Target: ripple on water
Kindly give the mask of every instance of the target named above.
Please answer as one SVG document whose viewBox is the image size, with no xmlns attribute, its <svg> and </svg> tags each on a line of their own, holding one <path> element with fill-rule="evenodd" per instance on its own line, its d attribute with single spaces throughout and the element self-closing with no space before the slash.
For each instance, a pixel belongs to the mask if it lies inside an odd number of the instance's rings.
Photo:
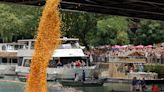
<svg viewBox="0 0 164 92">
<path fill-rule="evenodd" d="M 25 87 L 25 83 L 23 82 L 14 81 L 8 80 L 0 80 L 0 92 L 24 92 Z M 75 88 L 66 88 L 61 85 L 62 84 L 57 83 L 53 84 L 54 83 L 50 83 L 48 86 L 48 92 L 82 92 L 82 91 L 74 89 Z"/>
<path fill-rule="evenodd" d="M 24 88 L 23 84 L 24 85 L 25 84 L 20 83 L 16 82 L 18 83 L 14 82 L 2 82 L 1 80 L 0 85 L 0 92 L 23 92 Z"/>
</svg>

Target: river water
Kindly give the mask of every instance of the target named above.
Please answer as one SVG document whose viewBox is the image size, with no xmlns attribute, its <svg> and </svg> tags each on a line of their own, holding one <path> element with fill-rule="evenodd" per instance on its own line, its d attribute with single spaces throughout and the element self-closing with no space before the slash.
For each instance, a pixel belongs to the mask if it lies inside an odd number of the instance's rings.
<svg viewBox="0 0 164 92">
<path fill-rule="evenodd" d="M 111 92 L 113 90 L 126 92 L 130 92 L 130 84 L 124 83 L 106 83 L 101 87 L 75 87 L 75 89 L 80 90 L 84 92 Z M 4 79 L 0 79 L 0 92 L 25 92 L 23 91 L 25 88 L 25 82 L 19 82 L 17 78 L 13 76 L 12 77 L 10 76 L 5 76 L 5 78 Z M 57 83 L 53 82 L 49 82 L 48 85 L 49 85 L 48 88 L 48 92 L 68 92 L 63 90 L 65 89 L 60 89 L 52 86 Z M 152 92 L 150 91 L 151 89 L 151 85 L 148 85 L 147 88 L 148 91 L 146 92 Z M 7 82 L 3 80 L 16 80 L 16 82 Z M 164 85 L 160 85 L 161 88 L 164 89 Z M 69 88 L 71 87 L 67 87 L 65 88 Z M 164 92 L 164 91 L 160 91 L 163 92 Z"/>
</svg>

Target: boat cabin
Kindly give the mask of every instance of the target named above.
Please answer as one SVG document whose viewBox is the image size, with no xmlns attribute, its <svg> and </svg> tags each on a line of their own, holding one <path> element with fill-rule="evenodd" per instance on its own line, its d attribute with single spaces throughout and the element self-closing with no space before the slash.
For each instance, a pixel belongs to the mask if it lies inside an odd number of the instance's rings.
<svg viewBox="0 0 164 92">
<path fill-rule="evenodd" d="M 18 49 L 19 49 L 23 48 L 23 44 L 15 43 L 1 43 L 0 46 L 0 64 L 13 64 L 11 63 L 16 64 L 17 64 L 17 53 Z"/>
<path fill-rule="evenodd" d="M 132 57 L 128 56 L 126 57 L 116 57 L 114 58 L 113 56 L 113 62 L 111 59 L 111 61 L 107 63 L 103 63 L 99 66 L 104 67 L 106 67 L 106 69 L 105 69 L 101 72 L 101 76 L 106 77 L 116 78 L 121 79 L 132 79 L 133 77 L 137 77 L 139 79 L 145 78 L 146 80 L 149 79 L 156 79 L 158 78 L 158 74 L 157 73 L 144 71 L 144 67 L 145 69 L 144 64 L 145 66 L 146 62 L 145 58 L 141 57 Z"/>
<path fill-rule="evenodd" d="M 10 75 L 15 74 L 15 68 L 18 62 L 17 57 L 17 53 L 18 49 L 22 48 L 24 46 L 22 44 L 14 43 L 0 43 L 0 72 L 5 73 L 3 74 Z"/>
<path fill-rule="evenodd" d="M 74 74 L 77 73 L 81 74 L 82 70 L 85 70 L 86 72 L 86 76 L 89 76 L 90 72 L 96 67 L 94 66 L 90 66 L 89 56 L 88 58 L 88 56 L 84 54 L 83 49 L 79 44 L 78 41 L 80 39 L 68 38 L 61 38 L 63 39 L 58 39 L 61 41 L 59 47 L 56 49 L 55 49 L 49 62 L 48 68 L 47 69 L 47 73 L 48 79 L 54 80 L 54 76 L 56 78 L 66 78 L 72 79 L 74 78 Z M 19 57 L 18 67 L 17 65 L 16 70 L 18 76 L 24 76 L 29 73 L 30 69 L 30 65 L 34 51 L 34 46 L 35 40 L 33 39 L 30 39 L 26 40 L 19 40 L 18 42 L 22 44 L 26 44 L 24 47 L 24 48 L 18 50 L 17 57 Z M 60 76 L 57 76 L 58 75 Z"/>
<path fill-rule="evenodd" d="M 89 60 L 90 59 L 86 56 L 81 48 L 81 47 L 78 42 L 79 40 L 80 39 L 68 38 L 70 39 L 66 38 L 61 38 L 63 39 L 59 39 L 61 40 L 61 44 L 59 46 L 54 52 L 50 61 L 49 66 L 50 67 L 67 66 L 67 67 L 80 66 L 86 66 L 90 65 Z M 21 66 L 29 67 L 29 65 L 31 61 L 32 57 L 32 53 L 34 52 L 34 46 L 35 40 L 33 39 L 29 39 L 27 40 L 18 40 L 18 43 L 25 44 L 24 48 L 18 50 L 18 52 L 17 56 L 19 57 L 19 61 L 18 65 Z"/>
</svg>

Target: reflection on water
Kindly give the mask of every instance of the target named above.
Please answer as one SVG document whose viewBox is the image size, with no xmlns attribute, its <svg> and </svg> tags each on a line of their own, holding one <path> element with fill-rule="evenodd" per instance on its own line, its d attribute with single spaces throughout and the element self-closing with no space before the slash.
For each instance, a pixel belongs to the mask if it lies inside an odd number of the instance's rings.
<svg viewBox="0 0 164 92">
<path fill-rule="evenodd" d="M 130 84 L 124 83 L 105 83 L 104 86 L 100 87 L 76 87 L 76 89 L 81 90 L 84 92 L 111 92 L 111 90 L 115 90 L 120 91 L 129 92 L 130 90 Z M 2 82 L 2 80 L 14 80 L 18 81 L 18 79 L 16 77 L 12 76 L 5 76 L 5 78 L 4 79 L 0 79 L 1 80 L 0 83 L 0 92 L 22 92 L 24 91 L 25 83 L 21 82 Z M 55 87 L 54 88 L 54 84 L 57 84 L 54 82 L 49 82 L 48 85 L 49 85 L 48 88 L 48 92 L 69 92 L 67 91 L 65 90 L 67 89 L 63 89 Z M 146 92 L 150 92 L 151 88 L 151 85 L 148 85 L 147 88 L 148 91 Z M 164 85 L 160 85 L 160 87 L 164 90 Z M 160 92 L 164 92 L 164 91 L 162 91 Z"/>
<path fill-rule="evenodd" d="M 104 86 L 100 87 L 79 87 L 76 89 L 83 90 L 85 92 L 111 92 L 112 90 L 120 92 L 131 92 L 130 89 L 131 89 L 131 85 L 127 83 L 106 83 Z M 164 92 L 164 84 L 155 84 L 158 85 L 161 89 L 161 91 L 159 92 Z M 151 89 L 152 85 L 147 85 L 147 89 L 146 92 L 151 92 Z"/>
<path fill-rule="evenodd" d="M 14 80 L 18 81 L 18 78 L 15 76 L 4 76 L 3 80 Z"/>
<path fill-rule="evenodd" d="M 101 87 L 78 87 L 77 89 L 83 90 L 85 92 L 110 92 L 112 90 L 122 91 L 126 91 L 126 92 L 130 91 L 130 85 L 129 84 L 117 83 L 105 83 L 107 84 L 103 84 L 105 85 Z"/>
<path fill-rule="evenodd" d="M 11 81 L 13 82 L 8 82 L 0 81 L 0 92 L 24 92 L 25 87 L 25 83 L 19 82 L 15 82 Z M 70 92 L 70 91 L 65 91 L 68 90 L 74 90 L 70 88 L 68 89 L 57 87 L 59 88 L 55 87 L 51 86 L 52 87 L 48 87 L 48 92 Z M 75 92 L 76 91 L 72 91 L 71 92 Z M 50 84 L 52 84 L 51 82 Z"/>
<path fill-rule="evenodd" d="M 79 87 L 75 89 L 83 90 L 85 92 L 110 92 L 113 88 L 113 90 L 128 91 L 129 87 L 129 85 L 127 85 L 127 84 L 123 86 L 123 84 L 115 84 L 111 83 L 113 84 L 107 84 L 102 87 L 81 87 L 81 88 Z M 24 88 L 24 85 L 26 85 L 22 83 L 8 82 L 0 82 L 0 92 L 23 92 Z M 62 90 L 63 89 L 58 88 L 58 89 L 54 87 L 49 87 L 48 90 L 48 92 L 66 92 L 68 91 L 64 91 L 64 89 Z M 51 84 L 53 83 L 48 83 Z"/>
<path fill-rule="evenodd" d="M 12 82 L 14 83 L 4 82 L 0 82 L 0 92 L 23 92 L 24 88 L 25 87 L 21 84 L 23 83 L 16 83 Z"/>
</svg>

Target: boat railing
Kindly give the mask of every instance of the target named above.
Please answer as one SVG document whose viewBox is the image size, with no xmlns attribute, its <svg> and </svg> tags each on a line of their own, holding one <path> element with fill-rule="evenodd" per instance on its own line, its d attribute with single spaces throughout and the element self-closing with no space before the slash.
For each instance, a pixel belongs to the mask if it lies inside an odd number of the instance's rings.
<svg viewBox="0 0 164 92">
<path fill-rule="evenodd" d="M 138 77 L 136 78 L 143 79 L 144 78 L 149 80 L 158 79 L 158 74 L 157 73 L 149 72 L 131 72 L 133 73 L 128 73 L 128 78 L 132 79 L 134 77 Z"/>
<path fill-rule="evenodd" d="M 23 48 L 24 44 L 16 43 L 1 43 L 0 46 L 0 51 L 2 52 L 6 52 L 4 51 L 9 52 L 15 52 L 19 49 Z"/>
<path fill-rule="evenodd" d="M 59 47 L 57 48 L 60 49 L 73 49 L 71 48 L 75 49 L 78 48 L 79 50 L 80 46 L 78 42 L 78 39 L 68 38 L 64 37 L 64 38 L 59 39 L 62 41 Z M 23 44 L 24 44 L 24 47 L 20 49 L 26 50 L 30 50 L 35 48 L 34 47 L 35 39 L 26 39 L 24 40 L 18 40 L 18 43 Z"/>
<path fill-rule="evenodd" d="M 62 69 L 62 68 L 67 69 L 85 69 L 92 68 L 96 68 L 96 65 L 90 66 L 85 65 L 87 66 L 74 66 L 68 65 L 64 65 L 62 66 L 56 66 L 55 68 Z M 55 67 L 48 67 L 50 68 L 54 68 Z"/>
<path fill-rule="evenodd" d="M 10 65 L 14 66 L 15 65 L 16 67 L 17 63 L 0 63 L 0 65 Z"/>
</svg>

